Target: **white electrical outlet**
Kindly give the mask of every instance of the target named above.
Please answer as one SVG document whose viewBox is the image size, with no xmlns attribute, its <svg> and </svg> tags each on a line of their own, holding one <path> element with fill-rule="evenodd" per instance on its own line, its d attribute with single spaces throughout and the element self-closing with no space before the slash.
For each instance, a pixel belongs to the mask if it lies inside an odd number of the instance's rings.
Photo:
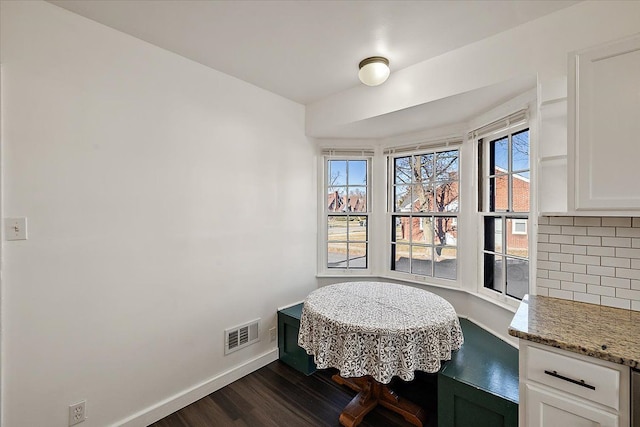
<svg viewBox="0 0 640 427">
<path fill-rule="evenodd" d="M 72 426 L 84 421 L 86 418 L 86 400 L 85 400 L 69 406 L 69 426 Z"/>
<path fill-rule="evenodd" d="M 270 335 L 270 341 L 272 342 L 276 340 L 276 327 L 273 327 L 269 329 Z"/>
</svg>

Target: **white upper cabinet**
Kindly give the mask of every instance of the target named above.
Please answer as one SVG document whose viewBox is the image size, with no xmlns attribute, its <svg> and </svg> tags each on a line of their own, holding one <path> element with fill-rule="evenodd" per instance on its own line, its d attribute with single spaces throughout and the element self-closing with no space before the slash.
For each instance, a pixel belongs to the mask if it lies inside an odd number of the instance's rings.
<svg viewBox="0 0 640 427">
<path fill-rule="evenodd" d="M 630 38 L 575 53 L 570 56 L 569 84 L 568 163 L 568 209 L 578 211 L 640 211 L 640 34 Z"/>
</svg>

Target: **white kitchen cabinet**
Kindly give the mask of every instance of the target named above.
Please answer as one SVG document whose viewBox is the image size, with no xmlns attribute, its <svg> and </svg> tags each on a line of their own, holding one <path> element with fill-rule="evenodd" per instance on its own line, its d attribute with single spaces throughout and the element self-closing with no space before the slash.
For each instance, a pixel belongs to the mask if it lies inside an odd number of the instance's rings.
<svg viewBox="0 0 640 427">
<path fill-rule="evenodd" d="M 630 427 L 629 367 L 534 343 L 520 339 L 520 386 L 519 425 L 531 427 Z"/>
<path fill-rule="evenodd" d="M 568 91 L 569 108 L 568 121 L 568 209 L 578 211 L 640 211 L 640 167 L 638 161 L 640 157 L 640 34 L 626 39 L 578 52 L 570 56 L 570 65 Z"/>
</svg>

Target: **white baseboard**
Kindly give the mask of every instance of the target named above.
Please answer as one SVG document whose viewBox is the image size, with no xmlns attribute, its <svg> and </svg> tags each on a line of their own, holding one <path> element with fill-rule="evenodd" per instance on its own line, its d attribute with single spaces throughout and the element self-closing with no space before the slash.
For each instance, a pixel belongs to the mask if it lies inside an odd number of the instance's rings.
<svg viewBox="0 0 640 427">
<path fill-rule="evenodd" d="M 275 348 L 239 366 L 233 368 L 192 387 L 184 390 L 168 398 L 142 410 L 125 419 L 114 424 L 115 426 L 130 427 L 145 427 L 210 394 L 256 370 L 278 359 L 278 349 Z"/>
</svg>

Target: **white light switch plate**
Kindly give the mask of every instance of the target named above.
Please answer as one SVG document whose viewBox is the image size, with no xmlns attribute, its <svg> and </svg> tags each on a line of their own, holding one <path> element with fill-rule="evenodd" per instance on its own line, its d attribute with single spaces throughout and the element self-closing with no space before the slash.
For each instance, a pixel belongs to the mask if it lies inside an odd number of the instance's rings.
<svg viewBox="0 0 640 427">
<path fill-rule="evenodd" d="M 5 218 L 4 222 L 5 228 L 5 238 L 7 241 L 20 240 L 27 240 L 27 221 L 25 217 L 21 217 L 19 218 Z"/>
</svg>

